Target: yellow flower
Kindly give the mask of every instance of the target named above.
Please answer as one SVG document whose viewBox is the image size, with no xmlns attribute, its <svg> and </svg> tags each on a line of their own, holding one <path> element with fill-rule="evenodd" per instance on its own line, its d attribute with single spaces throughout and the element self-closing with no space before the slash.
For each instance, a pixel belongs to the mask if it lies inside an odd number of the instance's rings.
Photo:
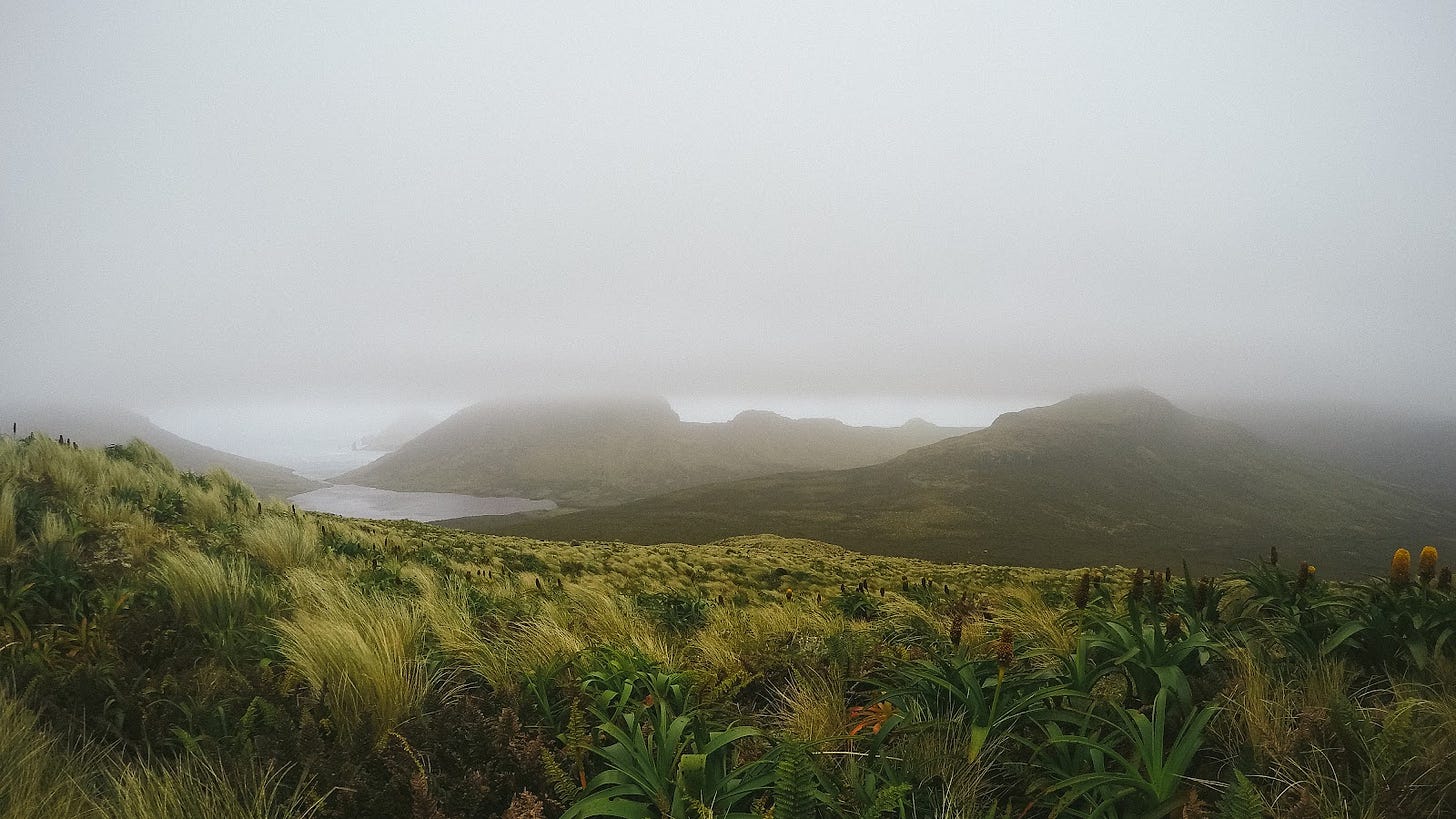
<svg viewBox="0 0 1456 819">
<path fill-rule="evenodd" d="M 1401 586 L 1407 585 L 1410 581 L 1410 572 L 1411 554 L 1406 548 L 1398 548 L 1394 554 L 1390 566 L 1390 581 L 1392 585 Z"/>
<path fill-rule="evenodd" d="M 1419 574 L 1420 578 L 1423 583 L 1429 583 L 1434 576 L 1438 557 L 1437 549 L 1432 545 L 1426 545 L 1421 552 L 1419 562 Z"/>
</svg>

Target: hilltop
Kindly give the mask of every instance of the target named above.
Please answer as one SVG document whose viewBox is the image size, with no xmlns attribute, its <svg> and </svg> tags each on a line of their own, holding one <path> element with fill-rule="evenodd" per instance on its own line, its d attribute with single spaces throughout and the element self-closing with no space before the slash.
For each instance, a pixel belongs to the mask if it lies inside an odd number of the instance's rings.
<svg viewBox="0 0 1456 819">
<path fill-rule="evenodd" d="M 18 435 L 23 437 L 33 432 L 53 439 L 60 434 L 84 447 L 99 447 L 139 439 L 148 442 L 182 470 L 203 473 L 215 467 L 221 467 L 246 484 L 261 496 L 282 498 L 319 488 L 323 484 L 297 475 L 288 468 L 211 448 L 176 435 L 156 425 L 143 415 L 116 407 L 0 407 L 0 420 L 4 433 L 9 434 L 14 423 Z"/>
<path fill-rule="evenodd" d="M 394 451 L 421 433 L 435 425 L 439 418 L 421 410 L 411 410 L 400 415 L 378 432 L 364 436 L 354 442 L 353 449 L 386 452 Z"/>
<path fill-rule="evenodd" d="M 1174 565 L 1185 559 L 1201 570 L 1227 567 L 1272 545 L 1313 556 L 1323 570 L 1339 572 L 1369 565 L 1371 555 L 1416 542 L 1451 543 L 1456 533 L 1456 510 L 1431 496 L 1359 476 L 1267 442 L 1234 424 L 1193 416 L 1147 390 L 1081 395 L 1055 405 L 1004 414 L 990 427 L 913 450 L 888 462 L 854 469 L 779 475 L 701 486 L 608 509 L 586 511 L 512 526 L 509 532 L 539 538 L 611 538 L 632 542 L 702 542 L 760 532 L 822 540 L 869 552 L 944 560 L 1069 567 L 1091 563 Z"/>
<path fill-rule="evenodd" d="M 770 412 L 747 411 L 724 423 L 683 422 L 664 399 L 625 398 L 609 400 L 500 403 L 482 403 L 467 408 L 372 463 L 339 477 L 338 481 L 401 491 L 436 491 L 477 495 L 548 498 L 568 507 L 597 507 L 625 502 L 701 484 L 800 470 L 842 469 L 878 463 L 929 443 L 967 432 L 963 429 L 940 427 L 918 419 L 896 428 L 854 427 L 832 419 L 790 419 Z"/>
</svg>

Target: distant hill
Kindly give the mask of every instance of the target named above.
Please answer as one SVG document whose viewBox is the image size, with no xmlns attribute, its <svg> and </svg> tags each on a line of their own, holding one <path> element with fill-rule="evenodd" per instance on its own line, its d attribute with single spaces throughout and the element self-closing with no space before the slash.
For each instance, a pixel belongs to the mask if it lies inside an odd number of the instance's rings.
<svg viewBox="0 0 1456 819">
<path fill-rule="evenodd" d="M 1201 571 L 1230 566 L 1279 545 L 1289 560 L 1310 559 L 1324 572 L 1378 571 L 1394 546 L 1456 544 L 1456 507 L 1416 492 L 1362 477 L 1269 443 L 1233 424 L 1194 416 L 1151 393 L 1141 390 L 1079 396 L 1055 405 L 1003 415 L 989 428 L 923 447 L 884 463 L 856 469 L 777 475 L 697 487 L 616 507 L 527 521 L 506 530 L 513 534 L 549 539 L 611 539 L 641 543 L 702 543 L 752 532 L 811 538 L 870 552 L 942 560 L 1064 567 L 1112 563 L 1176 567 L 1184 558 Z"/>
<path fill-rule="evenodd" d="M 283 498 L 322 487 L 322 483 L 300 477 L 287 468 L 217 450 L 180 437 L 157 426 L 144 416 L 121 408 L 31 407 L 0 407 L 0 430 L 9 435 L 13 423 L 21 436 L 36 432 L 52 437 L 63 435 L 83 446 L 102 447 L 112 443 L 124 443 L 134 438 L 143 440 L 163 453 L 182 471 L 204 472 L 214 466 L 220 466 L 250 486 L 259 496 Z"/>
<path fill-rule="evenodd" d="M 919 446 L 964 433 L 966 429 L 944 428 L 917 419 L 897 428 L 853 427 L 831 419 L 792 420 L 769 412 L 748 411 L 720 424 L 683 422 L 663 399 L 619 399 L 613 400 L 477 404 L 469 407 L 368 465 L 339 477 L 337 481 L 403 491 L 443 491 L 477 495 L 548 498 L 564 506 L 593 507 L 619 503 L 701 484 L 789 471 L 849 468 L 881 462 Z"/>
<path fill-rule="evenodd" d="M 415 410 L 401 415 L 379 432 L 362 437 L 354 443 L 353 449 L 385 452 L 394 451 L 418 435 L 436 424 L 439 418 L 423 411 Z"/>
<path fill-rule="evenodd" d="M 1246 402 L 1210 405 L 1203 414 L 1234 421 L 1268 440 L 1350 469 L 1355 472 L 1419 490 L 1444 494 L 1456 501 L 1456 417 L 1346 404 Z"/>
</svg>

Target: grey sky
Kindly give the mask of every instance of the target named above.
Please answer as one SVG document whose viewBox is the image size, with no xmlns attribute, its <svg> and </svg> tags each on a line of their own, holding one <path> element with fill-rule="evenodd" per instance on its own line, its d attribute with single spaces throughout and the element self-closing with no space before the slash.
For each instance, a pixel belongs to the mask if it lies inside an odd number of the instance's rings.
<svg viewBox="0 0 1456 819">
<path fill-rule="evenodd" d="M 1091 387 L 1137 383 L 1173 395 L 1255 394 L 1346 398 L 1451 409 L 1456 372 L 1456 3 L 973 4 L 448 4 L 73 4 L 0 1 L 0 390 L 24 397 L 101 396 L 143 406 L 206 399 L 463 401 L 500 391 L 631 389 L 678 395 L 1056 396 Z"/>
</svg>

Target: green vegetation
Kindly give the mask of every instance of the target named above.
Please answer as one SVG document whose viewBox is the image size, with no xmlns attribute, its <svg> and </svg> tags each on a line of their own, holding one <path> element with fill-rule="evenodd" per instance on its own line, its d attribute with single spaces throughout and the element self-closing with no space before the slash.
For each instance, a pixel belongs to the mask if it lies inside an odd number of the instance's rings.
<svg viewBox="0 0 1456 819">
<path fill-rule="evenodd" d="M 308 514 L 258 500 L 224 473 L 182 474 L 143 442 L 94 451 L 34 437 L 0 444 L 0 817 L 623 817 L 825 819 L 904 817 L 1437 817 L 1456 810 L 1456 594 L 1437 549 L 1405 550 L 1357 584 L 1324 580 L 1325 568 L 1267 558 L 1220 577 L 1117 567 L 1072 571 L 944 564 L 845 552 L 822 543 L 758 536 L 693 547 L 549 542 Z"/>
<path fill-rule="evenodd" d="M 608 509 L 589 510 L 522 523 L 503 531 L 541 539 L 606 538 L 642 543 L 675 542 L 697 543 L 761 532 L 828 541 L 862 551 L 939 560 L 1072 568 L 1107 561 L 1154 566 L 1187 561 L 1202 572 L 1235 569 L 1247 554 L 1276 545 L 1305 554 L 1332 577 L 1356 577 L 1396 546 L 1418 541 L 1456 548 L 1456 504 L 1357 476 L 1270 445 L 1235 426 L 1190 415 L 1149 392 L 1137 391 L 1075 397 L 1053 406 L 1004 415 L 989 428 L 920 448 L 882 464 L 847 470 L 786 474 L 697 487 Z"/>
<path fill-rule="evenodd" d="M 791 420 L 768 412 L 745 412 L 727 423 L 682 423 L 664 400 L 657 399 L 527 404 L 483 404 L 469 407 L 372 463 L 342 476 L 339 481 L 396 490 L 453 492 L 483 496 L 508 496 L 551 499 L 566 507 L 593 507 L 615 504 L 700 484 L 796 470 L 849 468 L 881 462 L 915 448 L 967 431 L 913 421 L 897 428 L 852 427 L 830 419 Z"/>
<path fill-rule="evenodd" d="M 53 438 L 59 435 L 82 446 L 95 447 L 119 441 L 138 439 L 148 442 L 179 468 L 201 473 L 217 468 L 224 469 L 260 496 L 282 498 L 319 488 L 321 483 L 302 477 L 285 467 L 251 459 L 214 449 L 183 438 L 157 426 L 144 416 L 114 407 L 73 407 L 0 405 L 0 421 L 7 433 L 15 423 L 21 436 L 32 433 Z"/>
</svg>

